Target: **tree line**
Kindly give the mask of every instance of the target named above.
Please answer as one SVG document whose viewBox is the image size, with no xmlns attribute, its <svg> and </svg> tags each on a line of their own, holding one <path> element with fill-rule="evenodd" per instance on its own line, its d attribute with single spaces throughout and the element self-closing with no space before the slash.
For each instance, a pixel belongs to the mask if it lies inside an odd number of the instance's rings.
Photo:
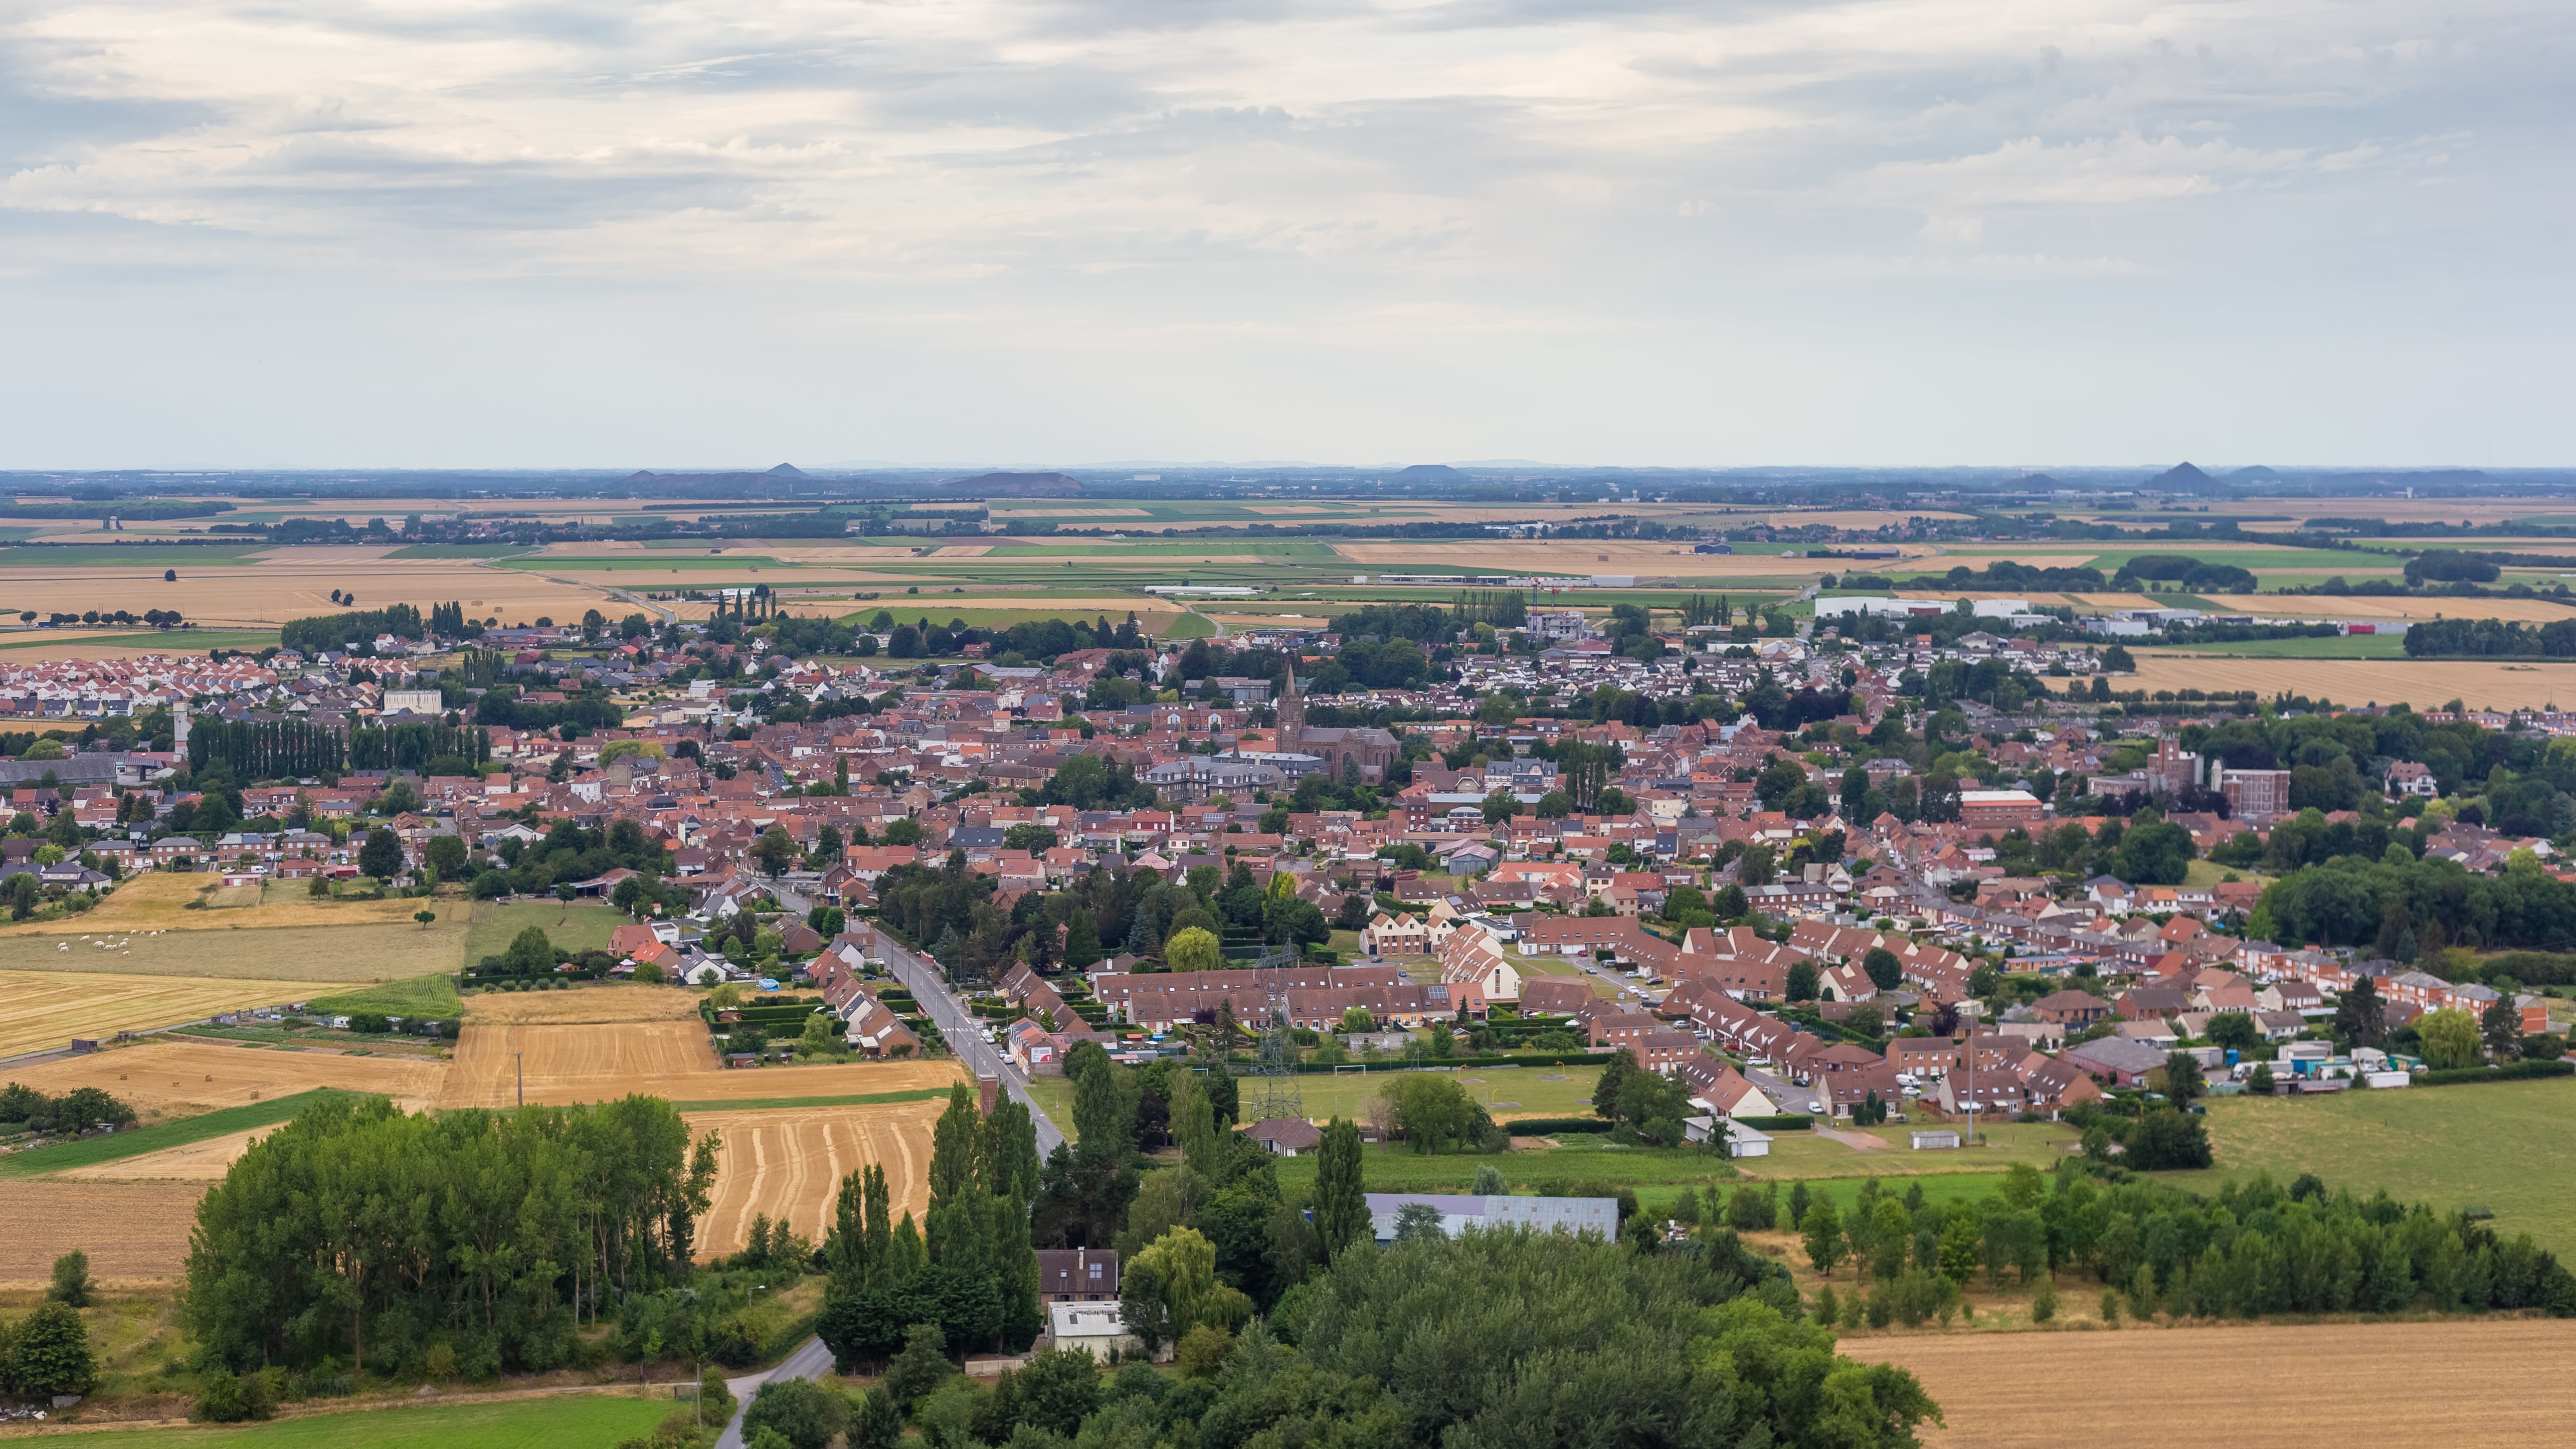
<svg viewBox="0 0 2576 1449">
<path fill-rule="evenodd" d="M 714 1133 L 695 1140 L 668 1102 L 631 1097 L 598 1105 L 408 1114 L 384 1099 L 321 1102 L 254 1143 L 199 1205 L 181 1310 L 189 1335 L 215 1364 L 244 1372 L 273 1364 L 304 1370 L 328 1358 L 396 1374 L 417 1371 L 436 1349 L 471 1377 L 506 1369 L 545 1370 L 573 1362 L 580 1326 L 617 1312 L 621 1301 L 687 1281 L 697 1218 L 709 1204 L 720 1144 Z"/>
</svg>

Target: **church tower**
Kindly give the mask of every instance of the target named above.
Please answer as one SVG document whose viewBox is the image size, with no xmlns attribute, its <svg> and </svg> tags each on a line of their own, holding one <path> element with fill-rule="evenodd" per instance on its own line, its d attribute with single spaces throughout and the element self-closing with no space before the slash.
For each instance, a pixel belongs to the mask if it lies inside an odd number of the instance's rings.
<svg viewBox="0 0 2576 1449">
<path fill-rule="evenodd" d="M 1301 743 L 1305 722 L 1304 704 L 1294 672 L 1293 658 L 1288 666 L 1286 692 L 1275 706 L 1276 734 L 1275 749 L 1281 753 L 1304 753 Z"/>
</svg>

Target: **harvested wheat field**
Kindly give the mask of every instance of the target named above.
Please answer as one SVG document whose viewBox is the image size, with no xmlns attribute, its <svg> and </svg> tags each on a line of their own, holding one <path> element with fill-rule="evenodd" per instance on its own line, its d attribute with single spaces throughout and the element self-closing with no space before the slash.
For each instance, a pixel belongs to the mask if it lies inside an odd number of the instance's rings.
<svg viewBox="0 0 2576 1449">
<path fill-rule="evenodd" d="M 2368 620 L 2383 619 L 2422 620 L 2453 618 L 2518 620 L 2529 623 L 2547 623 L 2576 617 L 2576 609 L 2541 599 L 2298 595 L 2204 595 L 2222 610 L 2264 617 Z"/>
<path fill-rule="evenodd" d="M 18 1288 L 48 1284 L 53 1259 L 76 1249 L 88 1253 L 93 1277 L 110 1287 L 134 1286 L 182 1276 L 197 1204 L 207 1188 L 203 1181 L 108 1183 L 26 1180 L 0 1182 L 0 1221 L 10 1229 L 0 1235 L 0 1287 Z"/>
<path fill-rule="evenodd" d="M 479 992 L 465 998 L 465 1019 L 468 1026 L 696 1021 L 698 996 L 685 988 L 620 983 L 587 986 L 568 991 L 526 992 Z"/>
<path fill-rule="evenodd" d="M 437 1102 L 450 1065 L 444 1062 L 420 1058 L 250 1048 L 212 1043 L 161 1040 L 7 1070 L 5 1077 L 57 1095 L 82 1086 L 96 1086 L 135 1107 L 147 1120 L 198 1114 L 328 1087 L 389 1095 L 413 1110 Z"/>
<path fill-rule="evenodd" d="M 245 1153 L 252 1140 L 277 1129 L 272 1126 L 242 1131 L 203 1141 L 53 1174 L 51 1180 L 93 1182 L 183 1182 L 212 1183 L 225 1179 L 233 1162 Z"/>
<path fill-rule="evenodd" d="M 745 1246 L 752 1217 L 761 1214 L 784 1220 L 817 1243 L 823 1239 L 842 1177 L 872 1162 L 884 1166 L 897 1215 L 908 1210 L 918 1219 L 926 1213 L 932 1128 L 945 1103 L 924 1102 L 857 1107 L 688 1114 L 692 1134 L 720 1131 L 723 1145 L 712 1207 L 700 1221 L 699 1251 L 710 1256 L 733 1252 Z"/>
<path fill-rule="evenodd" d="M 2330 1324 L 2122 1330 L 2112 1334 L 2013 1336 L 1979 1333 L 1846 1339 L 1840 1351 L 1862 1361 L 1885 1361 L 1913 1371 L 1945 1413 L 1946 1427 L 1926 1427 L 1923 1441 L 1936 1449 L 2055 1449 L 2077 1436 L 2092 1449 L 2167 1449 L 2176 1443 L 2369 1442 L 2385 1439 L 2396 1425 L 2434 1431 L 2448 1449 L 2482 1449 L 2564 1442 L 2566 1409 L 2551 1393 L 2508 1391 L 2501 1386 L 2541 1384 L 2576 1348 L 2576 1322 L 2539 1319 L 2464 1319 L 2431 1324 Z M 2031 1371 L 2033 1363 L 2117 1365 L 2117 1372 L 2084 1374 L 2079 1394 L 2065 1372 Z"/>
<path fill-rule="evenodd" d="M 454 1057 L 441 1106 L 502 1107 L 519 1100 L 518 1053 L 524 1053 L 526 1101 L 549 1104 L 600 1101 L 639 1092 L 679 1102 L 841 1096 L 942 1088 L 963 1079 L 963 1070 L 951 1061 L 796 1065 L 734 1070 L 721 1067 L 704 1026 L 693 1016 L 684 1021 L 655 1020 L 599 1025 L 547 1024 L 485 1025 L 470 1017 Z"/>
<path fill-rule="evenodd" d="M 166 976 L 132 977 L 63 970 L 47 972 L 0 970 L 0 1057 L 64 1047 L 73 1039 L 103 1039 L 122 1031 L 157 1028 L 200 1019 L 224 1011 L 281 1004 L 313 994 L 308 982 L 252 979 L 213 979 Z"/>
<path fill-rule="evenodd" d="M 1436 566 L 1454 566 L 1517 574 L 1556 575 L 1622 574 L 1626 575 L 1703 577 L 1817 575 L 1844 572 L 1847 561 L 1798 558 L 1766 554 L 1699 555 L 1686 544 L 1655 541 L 1586 539 L 1470 544 L 1334 543 L 1335 551 L 1356 563 L 1399 570 Z M 1918 553 L 1925 551 L 1921 545 L 1908 545 Z"/>
<path fill-rule="evenodd" d="M 215 876 L 200 873 L 150 872 L 130 877 L 93 910 L 78 917 L 8 928 L 6 934 L 97 935 L 106 932 L 213 930 L 308 926 L 401 925 L 419 933 L 421 926 L 411 918 L 425 904 L 419 900 L 341 901 L 313 899 L 303 882 L 273 882 L 266 886 L 225 888 Z M 457 913 L 461 925 L 466 903 L 428 903 Z"/>
<path fill-rule="evenodd" d="M 2479 661 L 2336 660 L 2275 658 L 2245 659 L 2140 652 L 2137 674 L 2114 679 L 2114 689 L 2237 691 L 2253 690 L 2266 699 L 2283 691 L 2342 704 L 2406 702 L 2420 710 L 2440 707 L 2455 697 L 2471 708 L 2516 709 L 2576 702 L 2576 664 Z"/>
<path fill-rule="evenodd" d="M 299 548 L 249 564 L 209 564 L 178 567 L 179 579 L 165 582 L 161 566 L 67 566 L 51 561 L 9 565 L 0 579 L 16 598 L 44 600 L 44 607 L 60 611 L 176 609 L 201 627 L 274 626 L 295 618 L 334 614 L 346 607 L 329 599 L 333 588 L 354 591 L 361 609 L 378 609 L 400 601 L 427 611 L 434 604 L 462 600 L 477 617 L 499 617 L 505 624 L 527 622 L 539 616 L 577 620 L 587 608 L 621 608 L 600 589 L 523 570 L 483 568 L 474 560 L 403 560 L 384 558 L 361 562 L 318 561 Z"/>
<path fill-rule="evenodd" d="M 140 930 L 112 935 L 100 932 L 94 919 L 65 923 L 82 928 L 90 940 L 65 932 L 0 934 L 0 971 L 109 973 L 140 978 L 238 978 L 301 983 L 295 991 L 251 1004 L 268 1004 L 320 995 L 316 983 L 365 983 L 458 970 L 461 959 L 464 921 L 442 922 L 426 931 L 416 924 L 217 930 Z M 247 915 L 240 911 L 206 914 Z"/>
<path fill-rule="evenodd" d="M 506 1107 L 517 1103 L 522 1087 L 528 1102 L 562 1104 L 612 1099 L 634 1093 L 687 1099 L 675 1084 L 691 1078 L 721 1074 L 705 1026 L 694 1020 L 610 1024 L 467 1025 L 453 1056 L 443 1106 Z"/>
</svg>

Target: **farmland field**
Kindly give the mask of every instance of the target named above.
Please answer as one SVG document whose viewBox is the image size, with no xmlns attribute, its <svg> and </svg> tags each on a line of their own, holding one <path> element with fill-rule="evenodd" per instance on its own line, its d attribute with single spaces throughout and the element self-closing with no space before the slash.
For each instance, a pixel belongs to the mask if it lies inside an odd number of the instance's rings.
<svg viewBox="0 0 2576 1449">
<path fill-rule="evenodd" d="M 121 976 L 69 970 L 37 971 L 0 969 L 0 1057 L 62 1047 L 75 1038 L 104 1039 L 120 1031 L 158 1028 L 230 1010 L 279 1004 L 311 995 L 311 983 L 296 980 L 214 979 L 171 976 Z"/>
<path fill-rule="evenodd" d="M 205 1043 L 155 1040 L 78 1057 L 11 1068 L 4 1077 L 57 1095 L 82 1086 L 96 1086 L 133 1106 L 148 1120 L 239 1107 L 321 1087 L 385 1094 L 415 1108 L 436 1101 L 450 1064 L 415 1057 L 359 1056 L 320 1052 L 267 1050 Z"/>
<path fill-rule="evenodd" d="M 605 949 L 615 926 L 627 923 L 626 914 L 608 905 L 589 903 L 567 906 L 559 902 L 512 902 L 476 901 L 462 949 L 462 963 L 469 965 L 487 955 L 504 953 L 514 937 L 528 925 L 541 926 L 555 945 L 567 950 Z M 458 905 L 441 908 L 442 916 L 451 908 L 463 912 Z"/>
<path fill-rule="evenodd" d="M 529 992 L 479 992 L 466 999 L 466 1021 L 469 1028 L 488 1025 L 679 1021 L 697 1022 L 698 994 L 685 988 L 622 984 L 600 984 L 563 991 Z"/>
<path fill-rule="evenodd" d="M 1931 1449 L 2054 1449 L 2066 1443 L 2080 1412 L 2080 1437 L 2092 1449 L 2166 1449 L 2175 1443 L 2377 1442 L 2398 1426 L 2436 1427 L 2446 1449 L 2495 1449 L 2560 1441 L 2566 1412 L 2550 1393 L 2499 1392 L 2500 1383 L 2534 1383 L 2576 1348 L 2576 1323 L 2538 1319 L 2495 1319 L 2422 1324 L 2360 1323 L 2122 1330 L 2114 1337 L 2000 1340 L 1988 1334 L 1875 1335 L 1844 1340 L 1843 1353 L 1910 1369 L 1942 1409 L 1947 1424 L 1922 1431 Z M 2079 1356 L 2118 1366 L 2116 1372 L 2080 1375 L 2020 1371 L 2008 1365 L 2020 1358 L 2069 1361 Z"/>
<path fill-rule="evenodd" d="M 696 1019 L 632 1022 L 615 1025 L 482 1025 L 471 1015 L 452 1062 L 441 1105 L 502 1107 L 518 1099 L 517 1054 L 523 1052 L 527 1100 L 553 1104 L 605 1100 L 637 1092 L 679 1101 L 826 1096 L 941 1087 L 962 1077 L 954 1062 L 814 1064 L 731 1070 L 720 1067 L 704 1027 Z M 574 1001 L 590 992 L 559 993 Z"/>
<path fill-rule="evenodd" d="M 2404 659 L 2403 637 L 2392 633 L 2321 638 L 2295 638 L 2189 645 L 2159 646 L 2155 653 L 2203 659 L 2215 657 L 2278 658 Z"/>
<path fill-rule="evenodd" d="M 2458 1087 L 2346 1093 L 2307 1098 L 2221 1098 L 2208 1104 L 2215 1167 L 2207 1172 L 2168 1175 L 2179 1185 L 2207 1193 L 2225 1179 L 2267 1172 L 2285 1183 L 2301 1172 L 2313 1172 L 2330 1185 L 2365 1195 L 2380 1187 L 2401 1201 L 2426 1201 L 2439 1213 L 2479 1204 L 2495 1211 L 2494 1228 L 2509 1237 L 2522 1231 L 2561 1256 L 2576 1254 L 2576 1146 L 2565 1130 L 2567 1112 L 2576 1105 L 2576 1082 L 2541 1080 Z"/>
<path fill-rule="evenodd" d="M 1852 566 L 1848 560 L 1792 558 L 1761 554 L 1696 555 L 1688 545 L 1657 541 L 1584 539 L 1519 542 L 1419 543 L 1337 542 L 1335 550 L 1354 563 L 1371 568 L 1410 572 L 1444 569 L 1550 575 L 1633 574 L 1703 578 L 1810 576 L 1844 572 Z M 1888 561 L 1887 567 L 1904 567 L 1902 561 Z"/>
<path fill-rule="evenodd" d="M 636 1397 L 632 1390 L 546 1395 L 474 1402 L 308 1414 L 240 1426 L 192 1426 L 85 1433 L 78 1437 L 85 1449 L 603 1449 L 630 1440 L 643 1440 L 676 1407 L 670 1399 Z"/>
<path fill-rule="evenodd" d="M 720 1131 L 724 1143 L 713 1205 L 700 1222 L 699 1252 L 711 1255 L 735 1252 L 745 1244 L 753 1215 L 784 1219 L 818 1244 L 824 1238 L 842 1176 L 872 1162 L 884 1166 L 897 1215 L 908 1210 L 919 1220 L 927 1211 L 931 1126 L 946 1106 L 942 1101 L 797 1110 L 692 1112 L 687 1119 L 693 1134 Z"/>
<path fill-rule="evenodd" d="M 279 549 L 256 557 L 201 557 L 198 549 L 166 550 L 176 556 L 165 561 L 112 561 L 103 548 L 97 561 L 68 549 L 0 550 L 0 588 L 11 608 L 69 612 L 174 609 L 202 626 L 273 627 L 287 620 L 342 612 L 329 596 L 333 588 L 354 591 L 361 609 L 405 602 L 427 611 L 432 604 L 461 600 L 475 617 L 499 617 L 504 624 L 528 622 L 541 615 L 576 620 L 587 608 L 619 608 L 600 588 L 514 568 L 492 568 L 472 560 L 356 558 L 366 550 Z M 165 568 L 178 571 L 175 582 L 163 578 Z"/>
<path fill-rule="evenodd" d="M 110 1287 L 178 1277 L 184 1263 L 196 1205 L 207 1185 L 189 1181 L 96 1183 L 45 1179 L 41 1180 L 0 1180 L 0 1218 L 11 1230 L 0 1234 L 0 1286 L 23 1287 L 48 1282 L 53 1259 L 76 1248 L 90 1254 L 93 1275 Z"/>
<path fill-rule="evenodd" d="M 96 931 L 94 922 L 67 922 L 92 929 L 87 943 L 68 933 L 0 935 L 0 971 L 106 973 L 135 978 L 241 978 L 303 983 L 298 989 L 273 1000 L 301 1000 L 316 994 L 319 983 L 361 983 L 457 970 L 460 927 L 449 921 L 425 931 L 416 924 L 284 927 L 234 930 L 142 931 L 105 937 Z M 250 914 L 244 910 L 198 913 L 217 916 Z"/>
<path fill-rule="evenodd" d="M 2413 661 L 2407 660 L 2241 659 L 2201 656 L 2140 654 L 2135 675 L 2114 677 L 2114 689 L 2237 691 L 2252 690 L 2266 699 L 2282 690 L 2343 705 L 2408 703 L 2419 709 L 2436 708 L 2456 697 L 2472 708 L 2517 709 L 2576 701 L 2576 664 L 2462 660 Z"/>
<path fill-rule="evenodd" d="M 274 882 L 231 896 L 212 873 L 148 872 L 130 877 L 91 912 L 59 920 L 7 928 L 6 935 L 96 935 L 106 932 L 177 931 L 364 924 L 399 925 L 421 931 L 411 916 L 425 904 L 445 906 L 439 914 L 462 913 L 465 902 L 438 903 L 389 898 L 383 901 L 314 899 L 305 882 Z"/>
</svg>

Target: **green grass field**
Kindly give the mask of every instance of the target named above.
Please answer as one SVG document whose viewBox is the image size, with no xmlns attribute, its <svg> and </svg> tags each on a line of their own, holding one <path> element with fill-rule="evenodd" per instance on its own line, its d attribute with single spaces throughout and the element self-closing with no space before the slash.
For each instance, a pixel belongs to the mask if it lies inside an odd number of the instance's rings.
<svg viewBox="0 0 2576 1449">
<path fill-rule="evenodd" d="M 608 1449 L 628 1439 L 644 1438 L 679 1406 L 670 1400 L 587 1394 L 569 1394 L 481 1403 L 394 1408 L 314 1415 L 235 1427 L 190 1427 L 89 1433 L 78 1436 L 85 1449 L 332 1449 Z"/>
<path fill-rule="evenodd" d="M 2347 635 L 2339 638 L 2295 638 L 2222 643 L 2164 646 L 2137 652 L 2160 655 L 2247 658 L 2295 658 L 2404 659 L 2403 636 L 2394 634 Z"/>
<path fill-rule="evenodd" d="M 0 1156 L 0 1179 L 33 1177 L 125 1159 L 287 1121 L 304 1109 L 322 1100 L 355 1095 L 330 1088 L 318 1088 L 306 1092 L 94 1138 Z"/>
<path fill-rule="evenodd" d="M 1447 1075 L 1501 1122 L 1513 1116 L 1544 1117 L 1590 1116 L 1599 1067 L 1513 1067 L 1502 1069 L 1463 1068 Z M 1366 1115 L 1369 1102 L 1387 1091 L 1396 1072 L 1392 1070 L 1300 1075 L 1297 1082 L 1307 1116 L 1321 1118 L 1340 1116 L 1359 1120 Z"/>
<path fill-rule="evenodd" d="M 89 635 L 76 642 L 83 645 L 123 648 L 147 648 L 163 650 L 172 654 L 201 653 L 214 648 L 253 651 L 279 642 L 278 632 L 273 630 L 140 630 L 126 633 Z M 12 632 L 0 646 L 0 651 L 63 646 L 66 642 L 58 630 Z"/>
<path fill-rule="evenodd" d="M 1833 1128 L 1839 1134 L 1865 1136 L 1887 1144 L 1878 1150 L 1862 1150 L 1812 1131 L 1775 1133 L 1771 1155 L 1738 1164 L 1747 1176 L 1779 1179 L 1904 1178 L 1958 1175 L 1992 1175 L 2020 1160 L 2048 1171 L 2080 1135 L 2066 1124 L 2006 1122 L 1984 1127 L 1986 1142 L 1974 1148 L 1914 1151 L 1908 1136 L 1915 1123 L 1867 1129 Z"/>
<path fill-rule="evenodd" d="M 486 901 L 475 903 L 465 942 L 463 961 L 470 966 L 488 955 L 502 954 L 519 931 L 530 925 L 542 927 L 555 945 L 566 950 L 605 949 L 615 927 L 628 921 L 624 913 L 609 906 L 585 903 L 566 906 L 558 902 L 526 902 L 498 903 Z"/>
<path fill-rule="evenodd" d="M 1213 621 L 1198 613 L 1183 613 L 1172 620 L 1159 636 L 1166 639 L 1192 639 L 1212 637 L 1217 634 L 1217 626 Z"/>
<path fill-rule="evenodd" d="M 371 1013 L 443 1019 L 454 1017 L 463 1011 L 454 976 L 440 973 L 385 983 L 353 992 L 308 1001 L 308 1009 L 321 1013 Z"/>
<path fill-rule="evenodd" d="M 2382 1187 L 2401 1201 L 2425 1201 L 2440 1213 L 2480 1204 L 2496 1212 L 2495 1228 L 2508 1236 L 2528 1231 L 2539 1244 L 2561 1254 L 2576 1252 L 2576 1136 L 2567 1131 L 2570 1111 L 2576 1108 L 2576 1083 L 2564 1079 L 2386 1091 L 2351 1091 L 2317 1098 L 2218 1098 L 2208 1105 L 2215 1166 L 2205 1172 L 2160 1175 L 2182 1186 L 2212 1192 L 2223 1180 L 2267 1172 L 2284 1183 L 2304 1171 L 2363 1195 Z"/>
</svg>

